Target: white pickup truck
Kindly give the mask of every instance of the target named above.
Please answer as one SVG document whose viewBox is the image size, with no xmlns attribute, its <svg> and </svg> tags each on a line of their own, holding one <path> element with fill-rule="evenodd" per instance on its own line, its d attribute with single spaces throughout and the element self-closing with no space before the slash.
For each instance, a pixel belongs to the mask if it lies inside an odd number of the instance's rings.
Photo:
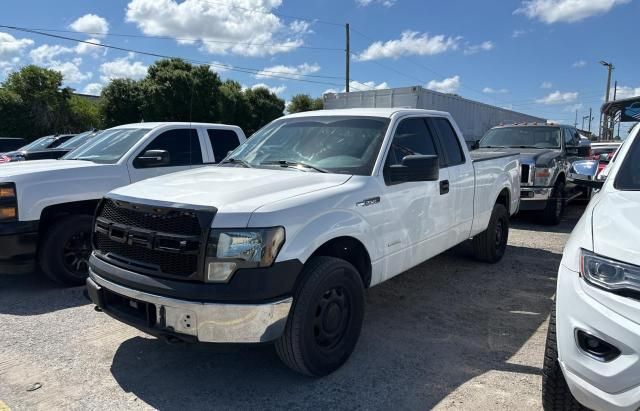
<svg viewBox="0 0 640 411">
<path fill-rule="evenodd" d="M 10 274 L 31 272 L 39 265 L 44 273 L 57 282 L 70 285 L 84 285 L 88 274 L 88 260 L 91 250 L 92 219 L 99 200 L 112 189 L 152 177 L 218 162 L 245 140 L 245 135 L 239 127 L 216 124 L 186 123 L 145 123 L 125 125 L 106 130 L 86 144 L 69 153 L 62 160 L 43 160 L 0 164 L 0 272 Z"/>
<path fill-rule="evenodd" d="M 451 115 L 443 112 L 392 108 L 319 111 L 285 116 L 264 127 L 233 152 L 220 165 L 151 179 L 110 192 L 98 207 L 87 292 L 99 310 L 151 334 L 173 340 L 197 342 L 246 343 L 276 341 L 277 354 L 291 368 L 307 375 L 322 376 L 344 364 L 356 345 L 364 318 L 364 290 L 383 282 L 472 237 L 476 257 L 489 263 L 501 260 L 507 246 L 509 216 L 518 210 L 520 195 L 520 165 L 517 153 L 486 153 L 473 159 Z"/>
</svg>

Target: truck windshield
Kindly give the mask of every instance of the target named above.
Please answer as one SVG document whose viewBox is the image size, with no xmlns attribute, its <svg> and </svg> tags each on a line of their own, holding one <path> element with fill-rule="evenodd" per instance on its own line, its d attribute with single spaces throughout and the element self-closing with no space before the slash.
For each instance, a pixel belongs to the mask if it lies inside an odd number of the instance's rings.
<svg viewBox="0 0 640 411">
<path fill-rule="evenodd" d="M 376 117 L 324 116 L 291 118 L 276 120 L 257 132 L 243 144 L 227 156 L 228 161 L 250 167 L 281 167 L 298 164 L 306 171 L 323 171 L 340 174 L 370 175 L 372 171 L 389 123 L 389 119 Z"/>
<path fill-rule="evenodd" d="M 62 159 L 73 160 L 85 160 L 99 163 L 110 164 L 114 164 L 120 160 L 140 139 L 143 136 L 151 130 L 148 129 L 136 128 L 134 129 L 116 129 L 106 130 L 86 144 L 81 146 L 65 155 Z"/>
<path fill-rule="evenodd" d="M 521 127 L 505 127 L 490 129 L 481 140 L 479 144 L 479 148 L 499 148 L 503 147 L 518 148 L 560 148 L 561 140 L 560 128 L 556 127 L 540 126 L 525 126 Z"/>
<path fill-rule="evenodd" d="M 18 151 L 32 151 L 49 148 L 47 147 L 55 140 L 54 136 L 45 136 L 38 139 L 18 149 Z"/>
</svg>

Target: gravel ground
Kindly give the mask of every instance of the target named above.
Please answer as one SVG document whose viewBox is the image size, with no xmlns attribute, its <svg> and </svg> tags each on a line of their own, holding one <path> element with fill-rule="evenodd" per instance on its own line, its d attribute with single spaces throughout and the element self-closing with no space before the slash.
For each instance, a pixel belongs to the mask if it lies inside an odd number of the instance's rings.
<svg viewBox="0 0 640 411">
<path fill-rule="evenodd" d="M 345 366 L 327 378 L 313 379 L 294 374 L 282 365 L 271 346 L 168 345 L 94 311 L 79 288 L 60 289 L 40 276 L 0 276 L 0 410 L 63 409 L 324 409 L 392 409 L 396 410 L 455 409 L 540 409 L 541 369 L 548 316 L 555 290 L 556 274 L 564 243 L 584 208 L 573 206 L 559 227 L 537 226 L 531 217 L 517 217 L 513 223 L 506 257 L 496 265 L 479 264 L 470 258 L 469 244 L 462 245 L 368 291 L 365 324 L 355 352 Z M 42 387 L 30 392 L 36 382 Z"/>
</svg>

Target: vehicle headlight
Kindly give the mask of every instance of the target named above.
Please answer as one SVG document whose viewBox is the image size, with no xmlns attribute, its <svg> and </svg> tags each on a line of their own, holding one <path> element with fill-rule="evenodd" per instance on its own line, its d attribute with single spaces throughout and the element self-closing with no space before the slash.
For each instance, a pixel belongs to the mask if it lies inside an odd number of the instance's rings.
<svg viewBox="0 0 640 411">
<path fill-rule="evenodd" d="M 582 250 L 581 255 L 581 273 L 585 280 L 595 285 L 610 291 L 614 291 L 626 289 L 631 290 L 640 291 L 640 267 L 607 258 Z"/>
<path fill-rule="evenodd" d="M 15 184 L 13 183 L 0 183 L 0 221 L 8 221 L 17 219 L 17 200 Z"/>
<path fill-rule="evenodd" d="M 207 247 L 207 253 L 205 278 L 207 282 L 228 282 L 237 269 L 246 268 L 268 267 L 272 265 L 285 240 L 285 231 L 283 227 L 274 227 L 261 229 L 215 229 L 211 231 Z"/>
<path fill-rule="evenodd" d="M 551 186 L 553 176 L 555 172 L 555 167 L 545 168 L 547 167 L 535 167 L 534 186 Z"/>
</svg>

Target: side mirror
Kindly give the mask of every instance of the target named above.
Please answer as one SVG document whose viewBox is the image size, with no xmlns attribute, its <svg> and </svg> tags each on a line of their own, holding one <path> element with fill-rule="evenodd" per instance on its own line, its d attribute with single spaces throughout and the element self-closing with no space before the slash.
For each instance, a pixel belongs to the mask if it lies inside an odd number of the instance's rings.
<svg viewBox="0 0 640 411">
<path fill-rule="evenodd" d="M 168 151 L 164 150 L 148 150 L 135 159 L 135 165 L 142 168 L 157 167 L 168 165 L 170 162 L 170 155 Z"/>
<path fill-rule="evenodd" d="M 393 165 L 388 168 L 388 177 L 389 183 L 394 184 L 406 182 L 431 181 L 437 181 L 439 178 L 439 163 L 438 156 L 434 155 L 409 155 L 404 157 L 400 165 Z"/>
<path fill-rule="evenodd" d="M 577 185 L 595 189 L 601 189 L 604 183 L 604 180 L 597 180 L 596 178 L 599 162 L 596 160 L 584 160 L 572 162 L 573 163 L 567 179 Z"/>
</svg>

